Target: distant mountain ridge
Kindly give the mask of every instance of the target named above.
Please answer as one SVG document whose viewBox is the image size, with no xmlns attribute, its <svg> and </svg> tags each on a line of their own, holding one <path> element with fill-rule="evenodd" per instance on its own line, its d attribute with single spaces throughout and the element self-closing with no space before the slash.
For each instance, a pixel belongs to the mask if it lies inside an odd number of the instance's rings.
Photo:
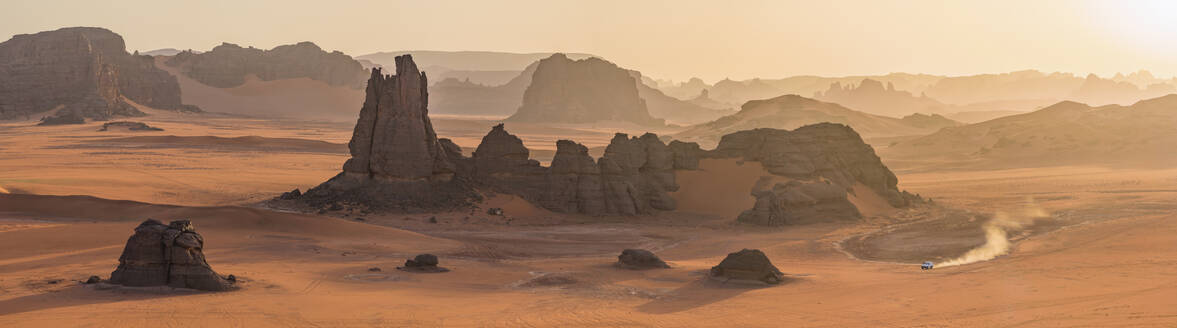
<svg viewBox="0 0 1177 328">
<path fill-rule="evenodd" d="M 362 64 L 351 57 L 339 51 L 327 52 L 311 42 L 302 42 L 292 45 L 281 45 L 269 50 L 263 50 L 251 47 L 243 47 L 229 43 L 224 43 L 207 52 L 199 53 L 188 51 L 180 52 L 165 62 L 169 66 L 178 68 L 182 73 L 200 82 L 214 87 L 225 88 L 237 87 L 245 83 L 247 76 L 253 75 L 264 81 L 305 78 L 324 82 L 332 86 L 345 86 L 359 89 L 364 86 L 366 73 Z"/>
<path fill-rule="evenodd" d="M 1025 70 L 1006 73 L 959 76 L 895 73 L 885 75 L 837 77 L 797 76 L 780 79 L 753 79 L 738 81 L 725 79 L 710 85 L 698 79 L 676 84 L 660 80 L 657 84 L 664 93 L 684 100 L 694 98 L 704 89 L 709 91 L 709 97 L 718 102 L 736 105 L 752 100 L 769 98 L 785 94 L 812 94 L 824 100 L 836 102 L 865 111 L 897 117 L 918 112 L 934 112 L 926 109 L 935 108 L 933 101 L 946 105 L 943 114 L 966 112 L 989 113 L 1011 113 L 1032 111 L 1063 100 L 1072 100 L 1097 104 L 1116 104 L 1127 105 L 1139 100 L 1157 97 L 1177 91 L 1177 78 L 1160 79 L 1145 70 L 1104 79 L 1093 74 L 1083 77 L 1067 73 L 1045 73 L 1034 70 Z M 915 99 L 858 95 L 834 96 L 843 92 L 829 88 L 833 85 L 841 86 L 871 84 L 891 85 L 894 91 L 910 93 Z"/>
<path fill-rule="evenodd" d="M 413 55 L 419 66 L 433 77 L 434 84 L 448 78 L 454 78 L 460 80 L 469 80 L 473 83 L 489 86 L 497 86 L 508 82 L 532 64 L 542 59 L 549 57 L 557 52 L 520 53 L 485 51 L 450 51 L 413 50 L 403 51 L 380 52 L 358 56 L 355 58 L 387 67 L 394 65 L 394 58 L 401 55 L 408 54 Z M 563 53 L 571 59 L 582 59 L 599 56 L 583 53 Z"/>
<path fill-rule="evenodd" d="M 1096 107 L 1072 101 L 1064 101 L 1033 112 L 999 118 L 979 123 L 947 128 L 926 136 L 897 143 L 881 150 L 889 160 L 909 166 L 928 165 L 946 167 L 999 168 L 1050 165 L 1076 165 L 1126 162 L 1166 164 L 1170 166 L 1177 166 L 1177 119 L 1177 93 L 1156 98 L 1139 101 L 1129 106 L 1111 105 Z"/>
<path fill-rule="evenodd" d="M 912 115 L 901 119 L 864 113 L 833 103 L 824 102 L 796 95 L 785 95 L 769 99 L 749 101 L 742 106 L 740 111 L 734 114 L 722 117 L 714 121 L 693 126 L 673 136 L 675 139 L 698 142 L 703 145 L 715 144 L 720 136 L 737 131 L 761 128 L 794 129 L 807 125 L 825 122 L 844 124 L 851 127 L 865 138 L 924 135 L 946 127 L 956 126 L 961 124 L 939 115 Z"/>
</svg>

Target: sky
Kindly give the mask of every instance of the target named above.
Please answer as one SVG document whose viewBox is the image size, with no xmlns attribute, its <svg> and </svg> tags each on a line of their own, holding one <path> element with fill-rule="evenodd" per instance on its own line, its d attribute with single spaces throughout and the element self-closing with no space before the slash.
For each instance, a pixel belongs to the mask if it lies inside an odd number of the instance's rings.
<svg viewBox="0 0 1177 328">
<path fill-rule="evenodd" d="M 339 50 L 354 56 L 383 51 L 414 50 L 473 50 L 519 52 L 582 52 L 594 54 L 649 76 L 681 81 L 696 76 L 710 83 L 721 79 L 778 78 L 795 75 L 846 76 L 897 72 L 960 75 L 1034 69 L 1106 76 L 1146 69 L 1163 78 L 1177 74 L 1177 1 L 1090 1 L 1086 0 L 990 1 L 919 0 L 903 1 L 744 1 L 536 0 L 457 1 L 437 0 L 228 1 L 130 0 L 93 1 L 0 0 L 0 38 L 72 26 L 100 26 L 123 35 L 130 51 L 166 48 L 207 50 L 223 42 L 263 48 L 309 40 L 328 50 Z"/>
</svg>

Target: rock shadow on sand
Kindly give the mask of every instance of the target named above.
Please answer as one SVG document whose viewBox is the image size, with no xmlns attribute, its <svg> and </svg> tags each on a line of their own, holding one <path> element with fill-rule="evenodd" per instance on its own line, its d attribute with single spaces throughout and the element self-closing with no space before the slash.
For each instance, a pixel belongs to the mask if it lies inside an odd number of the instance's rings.
<svg viewBox="0 0 1177 328">
<path fill-rule="evenodd" d="M 779 287 L 800 281 L 800 279 L 786 276 L 779 284 L 757 284 L 738 282 L 726 282 L 713 279 L 707 276 L 707 272 L 700 272 L 704 277 L 665 294 L 664 298 L 663 296 L 636 307 L 639 312 L 650 314 L 671 314 L 689 310 L 733 298 L 747 292 L 762 289 Z"/>
<path fill-rule="evenodd" d="M 175 289 L 168 287 L 124 287 L 113 285 L 93 285 L 94 287 L 83 285 L 77 285 L 62 289 L 18 297 L 0 301 L 0 317 L 15 314 L 60 308 L 132 301 L 148 300 L 209 293 L 190 289 Z M 99 290 L 108 288 L 112 290 Z"/>
</svg>

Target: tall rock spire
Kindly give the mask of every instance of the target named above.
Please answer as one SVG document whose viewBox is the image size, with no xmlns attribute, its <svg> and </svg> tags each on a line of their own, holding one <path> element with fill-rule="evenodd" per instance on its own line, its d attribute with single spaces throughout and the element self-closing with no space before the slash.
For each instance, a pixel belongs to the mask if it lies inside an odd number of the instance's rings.
<svg viewBox="0 0 1177 328">
<path fill-rule="evenodd" d="M 383 75 L 379 68 L 373 69 L 367 86 L 366 97 L 349 146 L 352 157 L 344 165 L 345 173 L 364 174 L 372 177 L 398 179 L 430 179 L 453 172 L 453 165 L 447 157 L 442 143 L 438 140 L 428 116 L 427 76 L 417 68 L 410 55 L 396 56 L 396 75 Z"/>
</svg>

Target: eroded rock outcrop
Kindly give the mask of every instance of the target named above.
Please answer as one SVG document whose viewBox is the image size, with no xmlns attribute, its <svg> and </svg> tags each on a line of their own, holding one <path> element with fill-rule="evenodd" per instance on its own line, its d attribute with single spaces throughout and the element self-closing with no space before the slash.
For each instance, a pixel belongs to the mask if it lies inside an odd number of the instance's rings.
<svg viewBox="0 0 1177 328">
<path fill-rule="evenodd" d="M 221 276 L 211 269 L 203 254 L 204 239 L 196 230 L 189 220 L 177 220 L 165 225 L 158 220 L 148 219 L 135 228 L 135 234 L 130 237 L 119 260 L 120 265 L 111 275 L 110 283 L 128 286 L 165 286 L 212 291 L 222 291 L 234 289 L 234 280 Z"/>
<path fill-rule="evenodd" d="M 630 122 L 641 125 L 660 126 L 665 124 L 664 120 L 651 117 L 645 101 L 638 95 L 637 82 L 628 71 L 610 62 L 597 58 L 573 60 L 562 54 L 556 54 L 540 61 L 523 96 L 523 105 L 507 120 L 527 122 L 578 123 L 590 123 L 602 121 Z"/>
<path fill-rule="evenodd" d="M 127 53 L 122 37 L 106 29 L 85 27 L 74 27 L 33 34 L 22 34 L 0 44 L 0 119 L 30 118 L 35 114 L 56 110 L 53 117 L 46 118 L 45 125 L 79 123 L 77 118 L 106 120 L 118 116 L 140 116 L 145 115 L 127 101 L 154 108 L 185 111 L 199 111 L 197 107 L 181 104 L 179 85 L 175 77 L 155 67 L 151 57 Z"/>
<path fill-rule="evenodd" d="M 244 84 L 248 75 L 253 75 L 264 81 L 298 78 L 308 78 L 326 83 L 333 86 L 345 86 L 355 88 L 363 88 L 365 70 L 361 63 L 339 51 L 327 52 L 311 42 L 301 42 L 293 45 L 282 45 L 269 50 L 262 50 L 251 47 L 245 48 L 229 43 L 224 43 L 208 52 L 200 53 L 189 51 L 180 52 L 166 62 L 168 66 L 179 67 L 184 74 L 204 84 L 221 88 L 230 88 Z"/>
<path fill-rule="evenodd" d="M 709 153 L 709 157 L 732 158 L 760 162 L 766 171 L 781 179 L 762 179 L 751 193 L 757 199 L 754 208 L 740 215 L 739 220 L 743 222 L 771 225 L 852 219 L 860 218 L 860 214 L 847 197 L 857 184 L 863 185 L 884 198 L 894 207 L 905 207 L 919 201 L 918 197 L 898 190 L 896 177 L 852 128 L 840 124 L 822 123 L 803 127 L 794 130 L 758 129 L 738 132 L 724 136 L 717 148 Z"/>
<path fill-rule="evenodd" d="M 653 133 L 634 138 L 622 133 L 616 134 L 599 160 L 594 160 L 588 153 L 587 147 L 569 140 L 557 141 L 557 150 L 550 167 L 543 167 L 536 161 L 527 159 L 529 152 L 520 139 L 506 132 L 503 125 L 492 128 L 474 154 L 475 179 L 488 189 L 520 195 L 535 204 L 553 211 L 594 215 L 626 215 L 649 214 L 659 210 L 673 210 L 676 205 L 668 193 L 678 189 L 673 170 L 697 166 L 697 158 L 685 154 L 678 156 Z"/>
<path fill-rule="evenodd" d="M 343 172 L 297 198 L 317 207 L 343 203 L 352 203 L 379 210 L 414 212 L 461 208 L 480 198 L 467 180 L 468 164 L 459 147 L 447 139 L 438 139 L 428 116 L 427 75 L 419 71 L 409 54 L 398 58 L 395 75 L 384 75 L 379 68 L 374 69 L 367 84 L 366 97 L 349 145 L 351 156 L 343 166 Z"/>
</svg>

